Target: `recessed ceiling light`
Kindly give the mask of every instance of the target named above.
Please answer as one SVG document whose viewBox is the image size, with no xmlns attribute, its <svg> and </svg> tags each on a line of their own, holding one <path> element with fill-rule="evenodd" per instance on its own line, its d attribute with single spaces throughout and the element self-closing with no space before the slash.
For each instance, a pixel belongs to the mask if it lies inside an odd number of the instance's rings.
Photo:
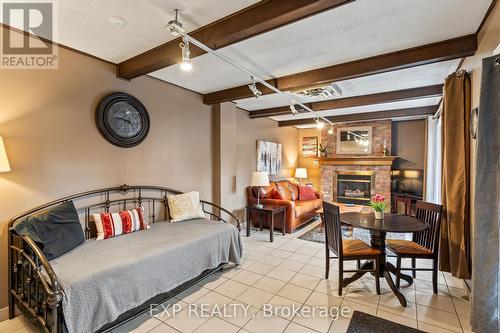
<svg viewBox="0 0 500 333">
<path fill-rule="evenodd" d="M 127 22 L 124 18 L 117 16 L 111 16 L 108 18 L 109 22 L 110 22 L 116 26 L 123 27 L 127 26 Z"/>
</svg>

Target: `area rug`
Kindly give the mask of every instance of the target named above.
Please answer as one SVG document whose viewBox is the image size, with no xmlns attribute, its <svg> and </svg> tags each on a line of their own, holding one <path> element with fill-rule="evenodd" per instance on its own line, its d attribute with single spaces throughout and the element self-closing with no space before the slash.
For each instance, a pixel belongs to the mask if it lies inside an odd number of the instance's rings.
<svg viewBox="0 0 500 333">
<path fill-rule="evenodd" d="M 369 244 L 370 242 L 370 232 L 367 230 L 357 228 L 353 228 L 351 232 L 347 227 L 342 227 L 342 239 L 359 239 Z M 324 228 L 322 229 L 320 224 L 314 228 L 304 233 L 298 237 L 300 239 L 320 243 L 325 243 L 325 239 Z M 387 233 L 387 239 L 392 239 L 411 240 L 411 233 L 404 234 L 400 233 Z"/>
<path fill-rule="evenodd" d="M 367 314 L 363 312 L 358 311 L 354 311 L 353 315 L 348 328 L 347 333 L 397 333 L 423 333 L 423 331 L 406 326 L 387 320 Z"/>
</svg>

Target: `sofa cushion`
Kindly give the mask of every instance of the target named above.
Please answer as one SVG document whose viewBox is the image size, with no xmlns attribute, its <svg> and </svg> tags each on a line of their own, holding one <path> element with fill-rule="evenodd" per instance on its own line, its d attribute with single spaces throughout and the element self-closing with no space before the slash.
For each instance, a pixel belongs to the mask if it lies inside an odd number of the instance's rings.
<svg viewBox="0 0 500 333">
<path fill-rule="evenodd" d="M 272 194 L 273 190 L 275 187 L 274 183 L 270 183 L 270 186 L 266 186 L 258 187 L 256 186 L 252 188 L 252 193 L 255 199 L 257 196 L 259 190 L 260 188 L 260 199 L 265 199 L 272 198 Z"/>
<path fill-rule="evenodd" d="M 263 199 L 272 198 L 273 191 L 275 188 L 275 187 L 274 183 L 271 183 L 270 186 L 267 186 L 261 187 L 260 198 Z"/>
<path fill-rule="evenodd" d="M 289 182 L 285 181 L 278 181 L 280 182 L 276 182 L 276 184 L 278 191 L 280 191 L 282 196 L 284 199 L 285 200 L 295 201 L 295 198 L 291 189 L 290 188 Z"/>
<path fill-rule="evenodd" d="M 291 181 L 289 182 L 288 182 L 290 190 L 291 190 L 294 200 L 299 200 L 299 185 L 296 183 Z"/>
<path fill-rule="evenodd" d="M 299 200 L 303 201 L 308 200 L 314 200 L 318 199 L 316 197 L 314 188 L 311 186 L 298 186 L 299 194 Z"/>
<path fill-rule="evenodd" d="M 295 214 L 297 218 L 301 216 L 316 210 L 314 201 L 295 201 Z"/>
<path fill-rule="evenodd" d="M 53 260 L 82 244 L 85 239 L 82 226 L 79 219 L 78 213 L 72 201 L 68 201 L 35 215 L 31 215 L 16 223 L 10 230 L 16 234 L 28 236 L 37 243 L 48 260 Z"/>
<path fill-rule="evenodd" d="M 281 200 L 285 200 L 283 195 L 282 192 L 280 192 L 277 188 L 273 188 L 272 190 L 271 197 L 273 199 Z"/>
</svg>

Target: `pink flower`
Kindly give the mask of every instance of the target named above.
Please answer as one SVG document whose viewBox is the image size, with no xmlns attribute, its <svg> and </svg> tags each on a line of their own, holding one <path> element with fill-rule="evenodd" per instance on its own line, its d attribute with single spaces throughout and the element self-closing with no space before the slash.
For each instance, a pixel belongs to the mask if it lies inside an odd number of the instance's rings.
<svg viewBox="0 0 500 333">
<path fill-rule="evenodd" d="M 380 194 L 374 194 L 376 195 L 372 196 L 372 201 L 374 202 L 378 202 L 380 203 L 385 201 L 385 196 L 384 196 Z"/>
</svg>

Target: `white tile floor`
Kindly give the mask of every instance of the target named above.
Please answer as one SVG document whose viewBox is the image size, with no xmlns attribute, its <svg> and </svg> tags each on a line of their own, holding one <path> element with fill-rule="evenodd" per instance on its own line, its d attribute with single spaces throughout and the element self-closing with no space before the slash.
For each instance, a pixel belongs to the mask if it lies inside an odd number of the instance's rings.
<svg viewBox="0 0 500 333">
<path fill-rule="evenodd" d="M 229 266 L 222 271 L 209 277 L 175 298 L 168 301 L 169 305 L 175 303 L 183 310 L 174 316 L 170 313 L 153 318 L 144 314 L 114 330 L 115 333 L 127 332 L 142 333 L 198 332 L 219 333 L 231 332 L 272 333 L 346 332 L 350 317 L 335 319 L 320 316 L 306 317 L 296 311 L 301 307 L 347 307 L 352 311 L 357 310 L 428 332 L 472 332 L 469 323 L 469 302 L 465 300 L 461 282 L 447 274 L 439 273 L 439 295 L 433 295 L 430 273 L 419 273 L 412 287 L 402 287 L 409 306 L 403 309 L 382 279 L 382 295 L 376 296 L 373 279 L 369 274 L 345 288 L 342 297 L 337 296 L 337 264 L 333 261 L 329 280 L 324 280 L 324 245 L 297 239 L 297 234 L 282 236 L 276 233 L 274 243 L 269 243 L 269 233 L 256 231 L 248 238 L 243 236 L 244 254 L 240 267 Z M 38 332 L 35 328 L 21 316 L 13 320 L 0 322 L 0 333 L 21 333 Z M 215 307 L 229 304 L 249 306 L 246 315 L 242 307 L 236 307 L 229 317 L 222 314 L 207 315 Z M 296 310 L 265 317 L 262 307 L 267 303 L 276 306 L 285 305 Z M 189 316 L 188 304 L 210 304 L 202 317 Z"/>
</svg>

